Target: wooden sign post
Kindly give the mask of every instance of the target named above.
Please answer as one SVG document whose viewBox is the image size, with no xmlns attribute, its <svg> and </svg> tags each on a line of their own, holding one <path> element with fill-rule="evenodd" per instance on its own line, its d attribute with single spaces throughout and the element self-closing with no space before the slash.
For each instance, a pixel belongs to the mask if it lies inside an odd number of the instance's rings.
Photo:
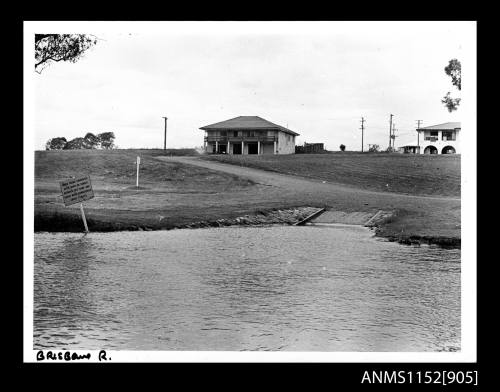
<svg viewBox="0 0 500 392">
<path fill-rule="evenodd" d="M 65 206 L 69 206 L 80 202 L 80 208 L 85 229 L 85 233 L 89 232 L 82 202 L 93 198 L 94 195 L 89 175 L 80 177 L 68 179 L 60 182 L 61 192 Z"/>
<path fill-rule="evenodd" d="M 136 165 L 137 163 L 137 169 L 136 184 L 137 189 L 139 186 L 139 172 L 140 158 L 141 157 L 137 156 Z"/>
<path fill-rule="evenodd" d="M 87 223 L 84 211 L 83 204 L 84 203 L 80 203 L 80 207 L 83 221 L 85 229 L 86 234 L 87 233 L 89 232 Z"/>
</svg>

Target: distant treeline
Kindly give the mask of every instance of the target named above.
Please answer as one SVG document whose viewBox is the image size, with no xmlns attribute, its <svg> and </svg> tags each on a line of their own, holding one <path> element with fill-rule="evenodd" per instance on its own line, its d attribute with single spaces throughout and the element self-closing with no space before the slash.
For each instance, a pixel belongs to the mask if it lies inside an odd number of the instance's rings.
<svg viewBox="0 0 500 392">
<path fill-rule="evenodd" d="M 114 142 L 115 136 L 113 132 L 105 132 L 95 135 L 89 132 L 83 137 L 78 137 L 68 141 L 63 137 L 57 137 L 48 140 L 46 144 L 46 150 L 63 150 L 86 149 L 111 149 L 115 148 Z"/>
</svg>

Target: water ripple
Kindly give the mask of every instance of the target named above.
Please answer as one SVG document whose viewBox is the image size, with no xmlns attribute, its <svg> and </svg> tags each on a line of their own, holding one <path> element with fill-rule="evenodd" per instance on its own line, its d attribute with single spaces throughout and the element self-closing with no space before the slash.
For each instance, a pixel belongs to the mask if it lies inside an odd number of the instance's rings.
<svg viewBox="0 0 500 392">
<path fill-rule="evenodd" d="M 455 351 L 460 349 L 460 251 L 425 246 L 411 247 L 374 239 L 369 231 L 355 227 L 274 227 L 264 228 L 225 228 L 158 232 L 92 233 L 83 237 L 79 234 L 35 234 L 34 312 L 34 348 L 67 349 L 176 350 L 349 351 Z"/>
</svg>

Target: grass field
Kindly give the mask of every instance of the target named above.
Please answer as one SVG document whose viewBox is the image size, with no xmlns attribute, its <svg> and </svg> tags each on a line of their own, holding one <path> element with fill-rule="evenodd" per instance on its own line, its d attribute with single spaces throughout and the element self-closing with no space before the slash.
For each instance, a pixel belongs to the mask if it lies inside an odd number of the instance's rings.
<svg viewBox="0 0 500 392">
<path fill-rule="evenodd" d="M 205 155 L 204 159 L 245 166 L 287 174 L 295 175 L 366 189 L 416 195 L 460 196 L 460 155 L 436 155 L 345 153 L 330 153 L 326 154 L 259 155 Z"/>
<path fill-rule="evenodd" d="M 79 205 L 64 207 L 60 193 L 59 181 L 78 175 L 90 175 L 95 197 L 85 203 L 89 218 L 96 230 L 110 230 L 135 226 L 149 226 L 157 228 L 169 228 L 181 223 L 188 223 L 205 218 L 203 214 L 192 212 L 193 207 L 185 204 L 191 203 L 194 195 L 202 199 L 198 205 L 203 205 L 203 199 L 230 190 L 244 190 L 251 186 L 252 182 L 229 174 L 158 160 L 159 156 L 179 155 L 179 151 L 147 150 L 68 150 L 64 151 L 35 151 L 35 230 L 50 231 L 73 231 L 81 229 L 81 221 L 76 212 Z M 136 188 L 136 156 L 141 156 L 139 189 Z M 161 216 L 168 216 L 172 219 L 162 221 Z M 192 155 L 190 151 L 186 151 L 186 155 Z M 179 209 L 182 204 L 185 208 Z"/>
<path fill-rule="evenodd" d="M 169 163 L 156 159 L 160 156 L 179 155 L 179 152 L 156 150 L 129 150 L 81 150 L 39 151 L 35 152 L 35 183 L 39 189 L 58 188 L 58 182 L 71 176 L 90 174 L 94 186 L 101 190 L 112 189 L 124 189 L 128 186 L 134 187 L 136 183 L 136 157 L 141 156 L 140 175 L 140 186 L 147 187 L 151 190 L 189 189 L 203 191 L 220 191 L 228 187 L 249 186 L 248 182 L 243 181 L 236 177 L 199 168 L 188 167 L 174 163 Z M 185 155 L 190 155 L 191 150 L 187 150 Z"/>
</svg>

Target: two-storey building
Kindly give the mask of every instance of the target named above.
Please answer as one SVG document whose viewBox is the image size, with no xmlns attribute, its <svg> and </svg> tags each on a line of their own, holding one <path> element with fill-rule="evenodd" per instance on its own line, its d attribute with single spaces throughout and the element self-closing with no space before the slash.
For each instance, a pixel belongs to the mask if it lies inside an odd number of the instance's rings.
<svg viewBox="0 0 500 392">
<path fill-rule="evenodd" d="M 418 135 L 418 149 L 420 154 L 449 154 L 460 153 L 459 137 L 461 128 L 461 122 L 449 122 L 447 123 L 430 126 L 417 129 Z"/>
<path fill-rule="evenodd" d="M 277 125 L 258 116 L 240 116 L 235 118 L 202 127 L 200 129 L 205 131 L 204 144 L 205 151 L 209 153 L 232 154 L 295 154 L 295 138 L 299 134 L 284 127 Z"/>
</svg>

